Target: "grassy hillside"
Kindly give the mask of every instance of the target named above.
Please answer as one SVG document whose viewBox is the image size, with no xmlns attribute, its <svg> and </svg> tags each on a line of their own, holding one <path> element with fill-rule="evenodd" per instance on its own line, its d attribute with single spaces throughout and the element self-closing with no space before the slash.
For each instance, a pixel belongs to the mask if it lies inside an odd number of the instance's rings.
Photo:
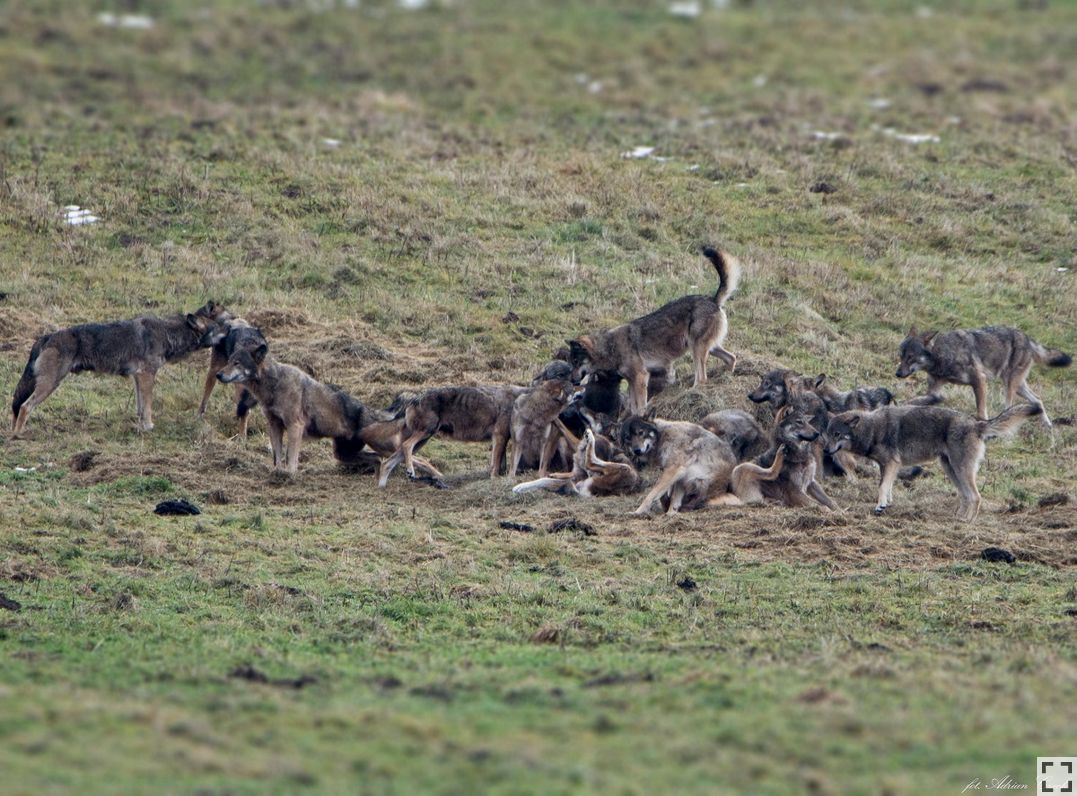
<svg viewBox="0 0 1077 796">
<path fill-rule="evenodd" d="M 661 2 L 433 2 L 418 11 L 371 0 L 122 4 L 153 19 L 150 29 L 111 28 L 80 3 L 12 0 L 0 10 L 0 386 L 10 395 L 35 335 L 80 321 L 192 310 L 211 297 L 263 327 L 277 355 L 380 406 L 400 390 L 458 382 L 524 382 L 569 335 L 623 321 L 687 292 L 712 292 L 715 276 L 697 248 L 716 241 L 739 257 L 746 273 L 728 309 L 738 368 L 693 391 L 682 381 L 658 402 L 666 415 L 695 420 L 714 407 L 742 406 L 763 371 L 777 364 L 827 374 L 840 385 L 883 384 L 909 399 L 925 384 L 892 376 L 905 330 L 1013 323 L 1046 345 L 1077 352 L 1077 81 L 1077 4 L 1070 2 L 738 2 L 683 19 Z M 449 492 L 337 470 L 327 443 L 307 442 L 297 478 L 271 477 L 262 420 L 247 441 L 235 439 L 227 390 L 218 390 L 205 423 L 195 415 L 206 361 L 199 356 L 161 372 L 152 434 L 136 434 L 132 386 L 117 378 L 73 376 L 33 415 L 26 440 L 0 439 L 0 593 L 21 608 L 0 606 L 0 762 L 5 792 L 734 793 L 957 793 L 975 777 L 1033 783 L 1034 757 L 1077 749 L 1068 703 L 1077 695 L 1074 479 L 1077 469 L 1073 370 L 1034 369 L 1030 382 L 1060 423 L 1053 438 L 1035 427 L 991 446 L 979 478 L 986 505 L 973 525 L 955 523 L 956 495 L 938 471 L 898 493 L 890 514 L 873 518 L 874 478 L 827 485 L 843 514 L 755 507 L 636 520 L 633 498 L 589 502 L 511 493 L 510 479 L 482 480 L 485 448 L 433 442 L 427 451 L 449 473 Z M 205 510 L 198 518 L 156 518 L 151 507 L 165 497 L 189 497 Z M 546 533 L 551 522 L 572 515 L 597 533 Z M 1016 552 L 1014 567 L 978 560 L 990 544 Z M 64 225 L 65 205 L 90 208 L 98 224 Z M 948 389 L 951 405 L 971 410 L 971 390 Z M 503 519 L 531 524 L 530 534 L 499 528 Z M 638 146 L 655 147 L 650 158 L 622 157 Z"/>
</svg>

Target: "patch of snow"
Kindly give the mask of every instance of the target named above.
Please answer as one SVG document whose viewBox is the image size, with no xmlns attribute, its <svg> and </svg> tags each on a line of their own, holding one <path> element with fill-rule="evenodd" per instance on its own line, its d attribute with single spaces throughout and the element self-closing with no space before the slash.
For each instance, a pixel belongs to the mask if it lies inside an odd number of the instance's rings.
<svg viewBox="0 0 1077 796">
<path fill-rule="evenodd" d="M 690 172 L 697 172 L 701 169 L 700 168 L 699 164 L 693 164 L 689 166 L 688 166 L 686 170 Z"/>
<path fill-rule="evenodd" d="M 64 221 L 69 225 L 83 225 L 96 223 L 99 219 L 88 210 L 79 207 L 75 205 L 64 206 Z"/>
<path fill-rule="evenodd" d="M 17 466 L 13 469 L 17 472 L 25 473 L 36 472 L 38 468 L 35 466 L 27 468 Z"/>
<path fill-rule="evenodd" d="M 98 23 L 107 27 L 111 27 L 128 29 L 147 30 L 154 27 L 154 20 L 150 17 L 145 15 L 131 14 L 123 14 L 119 15 L 107 12 L 100 12 L 97 17 Z"/>
<path fill-rule="evenodd" d="M 840 132 L 835 132 L 818 130 L 814 130 L 811 134 L 812 138 L 819 140 L 836 140 L 844 137 L 844 134 Z"/>
<path fill-rule="evenodd" d="M 892 128 L 887 127 L 879 129 L 882 134 L 900 141 L 916 145 L 923 143 L 936 143 L 940 141 L 939 135 L 924 133 L 917 134 L 913 133 L 902 133 Z"/>
<path fill-rule="evenodd" d="M 651 146 L 637 146 L 631 150 L 622 153 L 620 157 L 627 159 L 640 159 L 649 157 L 655 150 L 655 147 Z"/>
<path fill-rule="evenodd" d="M 1056 271 L 1060 273 L 1068 272 L 1069 268 L 1067 267 L 1058 267 L 1057 266 Z"/>
<path fill-rule="evenodd" d="M 880 110 L 889 108 L 892 104 L 892 101 L 886 98 L 873 98 L 868 103 L 869 107 Z"/>
<path fill-rule="evenodd" d="M 702 11 L 702 3 L 697 0 L 680 0 L 682 1 L 670 3 L 668 11 L 672 15 L 685 18 L 694 18 L 699 16 Z"/>
<path fill-rule="evenodd" d="M 334 149 L 339 147 L 342 143 L 339 139 L 331 138 L 322 138 L 322 144 L 327 148 Z"/>
</svg>

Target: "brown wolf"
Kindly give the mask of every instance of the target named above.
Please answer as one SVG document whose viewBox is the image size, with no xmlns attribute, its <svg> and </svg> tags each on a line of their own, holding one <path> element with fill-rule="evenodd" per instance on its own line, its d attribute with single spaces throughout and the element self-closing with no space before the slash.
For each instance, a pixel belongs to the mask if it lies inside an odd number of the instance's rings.
<svg viewBox="0 0 1077 796">
<path fill-rule="evenodd" d="M 908 406 L 886 407 L 871 412 L 855 411 L 843 413 L 832 419 L 827 435 L 829 451 L 847 450 L 872 459 L 879 464 L 881 477 L 875 514 L 880 514 L 892 503 L 892 486 L 902 465 L 917 465 L 938 457 L 946 474 L 959 491 L 960 501 L 957 517 L 969 522 L 977 515 L 981 500 L 976 484 L 976 475 L 985 451 L 985 441 L 1013 432 L 1025 419 L 1042 413 L 1042 407 L 1034 404 L 1022 404 L 1010 408 L 992 420 L 978 420 L 955 410 L 941 407 Z"/>
<path fill-rule="evenodd" d="M 998 379 L 1004 384 L 1007 407 L 1015 405 L 1017 396 L 1043 409 L 1043 403 L 1028 386 L 1027 376 L 1034 363 L 1057 367 L 1070 366 L 1072 357 L 1060 351 L 1046 348 L 1017 329 L 1001 326 L 990 326 L 979 329 L 919 334 L 914 326 L 900 346 L 900 360 L 896 376 L 904 379 L 920 369 L 928 373 L 928 394 L 917 402 L 937 401 L 945 384 L 971 385 L 975 396 L 977 417 L 987 419 L 986 387 L 988 379 Z M 1048 429 L 1052 425 L 1045 410 L 1041 412 L 1041 421 Z"/>
<path fill-rule="evenodd" d="M 743 503 L 760 503 L 765 499 L 777 501 L 788 507 L 799 507 L 811 505 L 812 499 L 831 511 L 838 508 L 816 480 L 817 465 L 812 443 L 819 437 L 819 433 L 810 422 L 810 418 L 787 406 L 779 411 L 771 448 L 753 461 L 740 464 L 732 471 L 731 490 Z"/>
<path fill-rule="evenodd" d="M 650 413 L 647 417 L 630 417 L 622 427 L 622 436 L 635 458 L 653 457 L 661 469 L 658 479 L 636 510 L 635 514 L 647 514 L 656 500 L 661 500 L 668 513 L 678 512 L 683 505 L 687 507 L 701 504 L 712 498 L 714 503 L 736 501 L 726 494 L 732 471 L 738 462 L 729 444 L 695 423 L 655 419 Z"/>
<path fill-rule="evenodd" d="M 522 463 L 527 467 L 537 464 L 539 476 L 545 476 L 561 437 L 560 432 L 555 430 L 553 424 L 568 403 L 574 392 L 571 382 L 564 379 L 550 379 L 534 385 L 516 398 L 512 407 L 511 424 L 512 457 L 508 475 L 514 478 Z"/>
<path fill-rule="evenodd" d="M 554 474 L 516 485 L 512 492 L 519 494 L 540 489 L 564 491 L 586 497 L 594 497 L 629 494 L 638 490 L 641 481 L 637 471 L 626 456 L 607 439 L 596 435 L 589 429 L 585 431 L 583 439 L 577 439 L 563 426 L 559 430 L 576 445 L 572 471 Z"/>
<path fill-rule="evenodd" d="M 297 472 L 300 447 L 304 437 L 333 438 L 335 453 L 338 459 L 344 458 L 338 450 L 353 450 L 362 445 L 356 443 L 355 438 L 368 419 L 369 411 L 363 404 L 335 385 L 323 384 L 296 367 L 276 362 L 268 353 L 268 346 L 263 344 L 254 350 L 236 349 L 216 377 L 222 383 L 242 383 L 261 405 L 268 429 L 272 451 L 274 469 L 283 469 L 292 476 Z M 285 465 L 284 435 L 287 435 L 287 461 Z"/>
<path fill-rule="evenodd" d="M 355 466 L 375 465 L 375 469 L 398 449 L 403 439 L 404 415 L 407 404 L 417 396 L 402 392 L 388 408 L 381 411 L 369 409 L 363 415 L 363 424 L 352 439 L 339 438 L 334 440 L 334 455 L 344 464 Z M 440 471 L 428 460 L 416 454 L 413 459 L 417 468 L 426 472 L 436 486 L 444 488 Z"/>
<path fill-rule="evenodd" d="M 68 374 L 89 371 L 132 377 L 135 386 L 137 426 L 141 432 L 153 429 L 152 402 L 156 373 L 164 364 L 181 360 L 200 348 L 210 346 L 224 323 L 232 317 L 221 307 L 210 302 L 193 313 L 162 317 L 144 316 L 122 321 L 80 324 L 44 335 L 35 342 L 21 378 L 16 387 L 12 404 L 13 436 L 18 437 L 24 430 L 30 413 L 54 391 Z"/>
<path fill-rule="evenodd" d="M 694 384 L 699 385 L 707 380 L 706 363 L 708 354 L 713 353 L 721 359 L 732 373 L 737 358 L 721 346 L 729 327 L 724 305 L 737 286 L 739 267 L 735 259 L 708 246 L 702 251 L 718 272 L 719 284 L 714 296 L 690 295 L 675 300 L 647 315 L 614 328 L 582 336 L 569 342 L 570 360 L 579 379 L 591 371 L 613 371 L 628 380 L 629 388 L 627 410 L 629 414 L 641 415 L 647 402 L 650 371 L 664 371 L 671 375 L 673 361 L 690 349 L 694 362 Z"/>
<path fill-rule="evenodd" d="M 217 375 L 226 364 L 235 351 L 240 349 L 252 352 L 268 343 L 260 330 L 241 318 L 231 318 L 219 338 L 213 341 L 208 371 L 204 384 L 203 394 L 199 409 L 200 417 L 205 414 L 210 396 L 217 381 Z M 235 387 L 236 415 L 239 422 L 238 437 L 245 438 L 248 432 L 249 410 L 257 406 L 257 402 L 246 389 L 242 382 L 236 382 Z"/>
<path fill-rule="evenodd" d="M 471 387 L 447 387 L 431 389 L 417 396 L 406 407 L 400 446 L 382 463 L 379 474 L 379 486 L 384 487 L 393 469 L 403 460 L 409 477 L 415 478 L 414 451 L 436 434 L 441 434 L 451 439 L 468 442 L 492 441 L 490 472 L 491 478 L 499 475 L 505 459 L 505 452 L 510 435 L 513 402 L 528 388 L 505 385 Z"/>
</svg>

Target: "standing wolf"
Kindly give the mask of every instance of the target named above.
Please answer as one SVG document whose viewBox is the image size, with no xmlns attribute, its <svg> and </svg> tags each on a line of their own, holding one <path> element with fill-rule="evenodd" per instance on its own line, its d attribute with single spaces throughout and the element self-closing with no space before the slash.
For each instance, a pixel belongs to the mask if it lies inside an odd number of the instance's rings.
<svg viewBox="0 0 1077 796">
<path fill-rule="evenodd" d="M 871 412 L 856 410 L 840 414 L 832 419 L 826 434 L 830 454 L 845 450 L 870 458 L 879 464 L 881 477 L 875 514 L 880 514 L 892 503 L 892 488 L 901 466 L 921 464 L 938 457 L 947 476 L 958 489 L 961 498 L 957 517 L 967 522 L 976 518 L 981 500 L 976 484 L 976 476 L 985 452 L 985 441 L 1012 433 L 1025 419 L 1041 413 L 1042 407 L 1032 404 L 1022 404 L 1010 408 L 992 420 L 977 420 L 955 410 L 941 407 L 910 406 L 884 407 Z"/>
<path fill-rule="evenodd" d="M 900 360 L 896 376 L 904 379 L 920 369 L 928 373 L 928 394 L 916 402 L 937 402 L 946 383 L 972 386 L 975 397 L 978 418 L 987 419 L 986 383 L 991 378 L 1000 380 L 1005 386 L 1007 407 L 1014 406 L 1017 395 L 1041 409 L 1041 422 L 1050 429 L 1051 423 L 1041 401 L 1028 386 L 1027 376 L 1034 363 L 1057 367 L 1070 366 L 1072 357 L 1060 351 L 1046 348 L 1017 329 L 1001 326 L 989 326 L 981 329 L 918 333 L 914 326 L 900 346 Z"/>
<path fill-rule="evenodd" d="M 144 316 L 122 321 L 80 324 L 44 335 L 35 342 L 21 378 L 16 387 L 12 404 L 13 436 L 18 437 L 24 430 L 30 413 L 54 391 L 68 374 L 89 371 L 133 377 L 139 430 L 148 431 L 153 428 L 152 399 L 156 373 L 165 364 L 183 359 L 198 349 L 211 346 L 218 340 L 225 323 L 231 317 L 222 307 L 210 302 L 193 313 L 162 317 Z"/>
<path fill-rule="evenodd" d="M 724 305 L 736 288 L 739 277 L 739 266 L 734 258 L 711 247 L 704 247 L 703 254 L 712 262 L 720 282 L 714 296 L 690 295 L 672 301 L 652 313 L 614 328 L 585 335 L 569 342 L 570 358 L 578 380 L 592 371 L 613 371 L 629 381 L 627 410 L 630 415 L 641 415 L 646 407 L 651 370 L 670 373 L 673 361 L 690 350 L 694 361 L 694 386 L 707 380 L 706 365 L 707 356 L 712 353 L 722 360 L 732 373 L 737 357 L 721 347 L 729 327 Z"/>
</svg>

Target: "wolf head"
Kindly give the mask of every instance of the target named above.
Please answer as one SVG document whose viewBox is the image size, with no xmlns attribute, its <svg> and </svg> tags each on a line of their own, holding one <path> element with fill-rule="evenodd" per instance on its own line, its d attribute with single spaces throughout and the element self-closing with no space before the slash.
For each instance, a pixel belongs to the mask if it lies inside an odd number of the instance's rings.
<svg viewBox="0 0 1077 796">
<path fill-rule="evenodd" d="M 899 353 L 900 362 L 896 372 L 897 378 L 906 378 L 916 371 L 930 369 L 934 362 L 934 356 L 928 348 L 928 344 L 936 336 L 934 332 L 919 334 L 914 326 L 900 346 Z"/>
<path fill-rule="evenodd" d="M 568 341 L 569 353 L 568 361 L 572 368 L 572 380 L 577 383 L 581 383 L 594 369 L 594 343 L 590 336 L 586 336 Z"/>
<path fill-rule="evenodd" d="M 790 377 L 795 375 L 792 371 L 781 369 L 776 369 L 768 372 L 762 377 L 759 387 L 754 391 L 748 394 L 748 398 L 755 403 L 771 402 L 774 407 L 779 408 L 788 402 L 790 391 Z"/>
<path fill-rule="evenodd" d="M 255 379 L 268 353 L 268 348 L 267 344 L 262 344 L 252 351 L 242 350 L 235 351 L 226 364 L 217 374 L 216 378 L 222 383 L 248 382 Z"/>
<path fill-rule="evenodd" d="M 210 347 L 214 345 L 227 335 L 229 328 L 228 324 L 234 317 L 222 307 L 211 301 L 192 313 L 188 313 L 185 317 L 187 326 L 199 334 L 199 347 Z"/>
<path fill-rule="evenodd" d="M 812 419 L 810 415 L 788 406 L 778 419 L 778 439 L 783 443 L 795 446 L 799 443 L 815 441 L 820 436 L 820 432 L 811 423 Z"/>
<path fill-rule="evenodd" d="M 832 456 L 841 450 L 850 448 L 855 430 L 862 417 L 862 411 L 849 411 L 837 415 L 830 419 L 826 433 L 826 452 Z"/>
<path fill-rule="evenodd" d="M 654 415 L 653 410 L 642 416 L 634 416 L 626 419 L 621 425 L 620 436 L 621 447 L 637 459 L 644 459 L 652 454 L 657 444 L 660 433 L 654 422 Z"/>
</svg>

